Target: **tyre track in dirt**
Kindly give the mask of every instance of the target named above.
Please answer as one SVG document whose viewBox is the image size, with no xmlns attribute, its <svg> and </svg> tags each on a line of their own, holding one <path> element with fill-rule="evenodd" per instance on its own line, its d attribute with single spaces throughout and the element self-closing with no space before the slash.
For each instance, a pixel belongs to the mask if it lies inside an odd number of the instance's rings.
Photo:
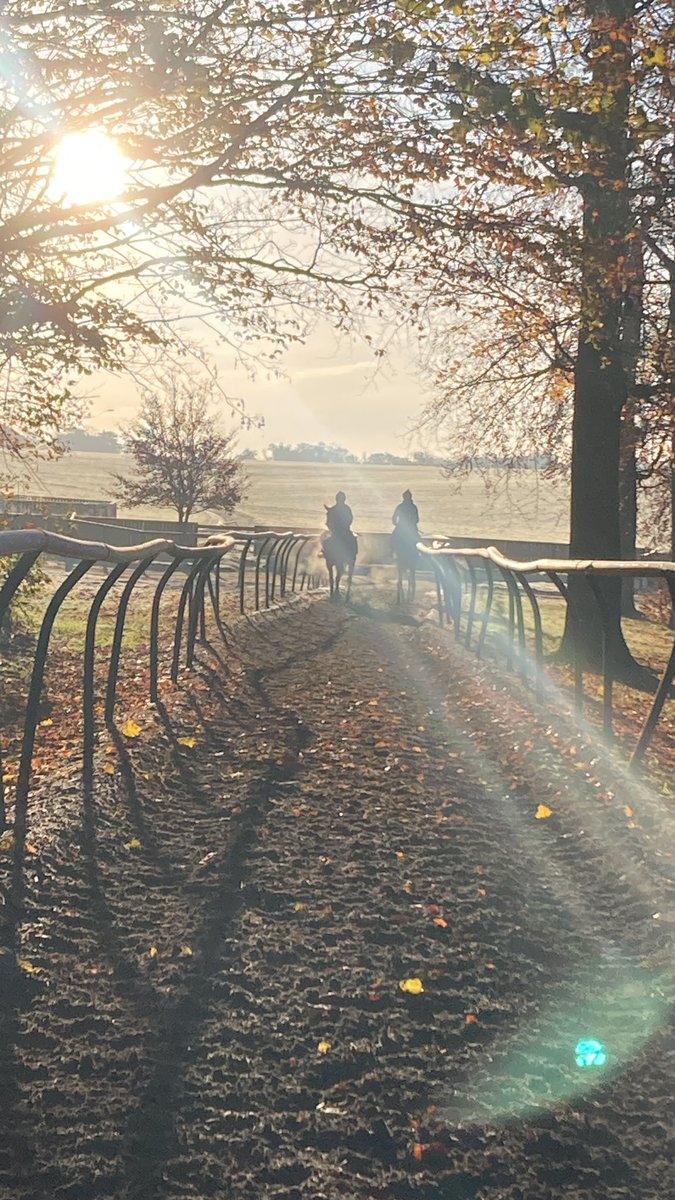
<svg viewBox="0 0 675 1200">
<path fill-rule="evenodd" d="M 159 1200 L 171 1198 L 429 1200 L 665 1199 L 674 1191 L 672 969 L 671 817 L 665 815 L 657 840 L 626 829 L 624 795 L 599 805 L 596 786 L 558 752 L 520 705 L 477 676 L 460 650 L 376 607 L 360 614 L 319 602 L 248 630 L 234 658 L 204 663 L 208 688 L 196 697 L 190 720 L 202 720 L 199 752 L 189 755 L 159 741 L 166 762 L 159 800 L 156 779 L 144 780 L 159 755 L 153 742 L 132 749 L 135 795 L 97 790 L 89 845 L 83 835 L 78 789 L 65 790 L 58 821 L 40 808 L 43 883 L 33 883 L 20 949 L 45 973 L 29 978 L 4 1031 L 2 1089 L 14 1112 L 0 1156 L 0 1197 Z M 613 1069 L 581 1071 L 574 1061 L 575 1040 L 602 1032 Z M 538 763 L 515 787 L 504 747 L 522 740 L 527 725 Z M 553 774 L 564 797 L 548 822 L 533 818 Z M 406 977 L 425 981 L 419 996 L 400 991 Z"/>
</svg>

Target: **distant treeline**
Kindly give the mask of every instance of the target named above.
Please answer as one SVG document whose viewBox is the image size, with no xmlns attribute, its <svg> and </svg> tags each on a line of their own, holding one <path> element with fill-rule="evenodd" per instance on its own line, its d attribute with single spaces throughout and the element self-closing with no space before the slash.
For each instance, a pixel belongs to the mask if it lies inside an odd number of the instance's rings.
<svg viewBox="0 0 675 1200">
<path fill-rule="evenodd" d="M 359 456 L 345 448 L 334 444 L 322 443 L 317 444 L 301 443 L 271 443 L 263 453 L 263 459 L 277 461 L 345 464 L 392 465 L 425 465 L 444 466 L 446 460 L 420 451 L 414 452 L 410 457 L 398 455 L 390 452 L 380 451 Z M 254 452 L 246 451 L 246 457 L 257 457 Z"/>
<path fill-rule="evenodd" d="M 549 465 L 549 457 L 544 455 L 521 456 L 509 459 L 486 456 L 476 456 L 471 459 L 454 460 L 422 451 L 415 451 L 409 456 L 401 456 L 384 450 L 358 456 L 341 446 L 323 443 L 314 444 L 304 443 L 291 444 L 283 443 L 271 443 L 262 454 L 263 459 L 275 461 L 400 466 L 430 466 L 448 469 L 527 469 L 544 468 Z M 250 460 L 260 457 L 255 451 L 247 450 L 240 456 Z"/>
<path fill-rule="evenodd" d="M 66 431 L 61 439 L 66 448 L 72 451 L 85 452 L 119 453 L 122 448 L 117 434 L 111 431 L 104 431 L 97 433 L 89 432 L 82 428 L 73 428 Z"/>
<path fill-rule="evenodd" d="M 477 456 L 469 460 L 456 461 L 422 451 L 415 451 L 409 456 L 402 456 L 384 450 L 358 456 L 342 446 L 321 442 L 317 444 L 301 443 L 271 443 L 261 454 L 250 448 L 243 449 L 237 456 L 241 461 L 269 461 L 322 463 L 343 465 L 354 464 L 393 466 L 430 466 L 449 470 L 466 469 L 526 469 L 545 468 L 549 462 L 547 455 L 524 456 L 508 460 L 487 456 Z M 118 435 L 111 431 L 89 432 L 81 428 L 72 428 L 65 433 L 62 440 L 67 448 L 73 451 L 115 453 L 121 452 L 122 448 Z"/>
</svg>

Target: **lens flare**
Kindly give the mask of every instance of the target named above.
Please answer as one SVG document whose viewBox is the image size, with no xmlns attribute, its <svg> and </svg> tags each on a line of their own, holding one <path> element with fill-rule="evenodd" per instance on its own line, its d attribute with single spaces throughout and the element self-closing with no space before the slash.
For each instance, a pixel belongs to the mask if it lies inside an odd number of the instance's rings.
<svg viewBox="0 0 675 1200">
<path fill-rule="evenodd" d="M 602 1042 L 593 1038 L 587 1038 L 579 1041 L 575 1048 L 575 1057 L 577 1065 L 581 1068 L 596 1067 L 601 1067 L 606 1065 L 607 1061 L 607 1054 L 604 1046 Z"/>
</svg>

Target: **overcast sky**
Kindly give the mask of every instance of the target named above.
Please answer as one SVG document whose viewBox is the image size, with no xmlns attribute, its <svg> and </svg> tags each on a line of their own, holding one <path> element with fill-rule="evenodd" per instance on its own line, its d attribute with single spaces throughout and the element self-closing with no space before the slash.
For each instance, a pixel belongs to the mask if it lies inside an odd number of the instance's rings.
<svg viewBox="0 0 675 1200">
<path fill-rule="evenodd" d="M 383 363 L 364 340 L 337 339 L 334 331 L 325 325 L 317 327 L 306 344 L 291 347 L 281 362 L 284 376 L 276 378 L 261 370 L 254 378 L 242 368 L 234 369 L 232 355 L 215 346 L 212 357 L 218 368 L 220 384 L 228 394 L 244 398 L 249 415 L 264 417 L 264 429 L 241 430 L 239 445 L 262 449 L 271 442 L 335 442 L 359 454 L 382 449 L 405 453 L 410 445 L 409 434 L 430 394 L 415 369 L 412 352 L 400 347 Z M 91 416 L 85 423 L 96 429 L 125 427 L 138 408 L 138 397 L 130 381 L 122 376 L 101 378 L 91 402 Z"/>
</svg>

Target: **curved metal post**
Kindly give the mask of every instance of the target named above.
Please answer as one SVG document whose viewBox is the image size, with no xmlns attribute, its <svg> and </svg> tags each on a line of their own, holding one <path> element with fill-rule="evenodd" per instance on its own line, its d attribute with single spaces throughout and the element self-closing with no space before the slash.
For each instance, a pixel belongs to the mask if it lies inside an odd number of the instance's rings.
<svg viewBox="0 0 675 1200">
<path fill-rule="evenodd" d="M 485 563 L 488 590 L 486 598 L 485 608 L 481 618 L 481 625 L 476 652 L 479 659 L 482 655 L 486 638 L 489 620 L 492 610 L 494 594 L 494 574 L 492 562 L 486 558 Z"/>
<path fill-rule="evenodd" d="M 255 611 L 260 611 L 260 567 L 262 555 L 269 542 L 274 542 L 274 535 L 268 535 L 262 538 L 256 557 L 255 568 Z M 268 567 L 266 563 L 266 576 Z"/>
<path fill-rule="evenodd" d="M 583 687 L 583 674 L 581 660 L 577 647 L 578 640 L 575 636 L 573 640 L 573 663 L 574 679 L 575 711 L 578 717 L 582 715 L 584 698 Z M 576 608 L 576 604 L 571 598 L 568 588 L 556 571 L 548 571 L 547 574 L 565 601 L 566 607 L 576 631 L 580 626 L 580 617 Z"/>
<path fill-rule="evenodd" d="M 254 540 L 251 536 L 245 542 L 242 550 L 240 556 L 238 575 L 239 607 L 240 614 L 243 615 L 245 611 L 245 592 L 247 556 Z"/>
<path fill-rule="evenodd" d="M 0 589 L 0 631 L 12 600 L 18 589 L 39 557 L 38 553 L 28 553 L 22 555 L 9 573 L 4 583 Z M 0 752 L 0 833 L 5 829 L 6 821 L 6 814 L 3 779 L 4 773 L 2 756 Z"/>
<path fill-rule="evenodd" d="M 155 590 L 151 610 L 150 633 L 150 699 L 153 704 L 157 704 L 159 697 L 158 687 L 159 683 L 159 624 L 161 599 L 168 582 L 178 569 L 181 563 L 180 558 L 175 558 L 165 570 Z"/>
<path fill-rule="evenodd" d="M 613 670 L 608 652 L 607 633 L 609 625 L 609 613 L 605 597 L 597 579 L 591 576 L 587 576 L 587 582 L 596 602 L 601 622 L 601 640 L 603 687 L 603 729 L 605 734 L 609 739 L 613 738 Z"/>
<path fill-rule="evenodd" d="M 281 574 L 283 558 L 287 543 L 293 539 L 295 535 L 291 534 L 287 534 L 276 542 L 273 548 L 272 556 L 268 556 L 268 566 L 271 558 L 272 560 L 272 566 L 271 570 L 266 572 L 266 602 L 267 606 L 275 601 L 276 587 L 277 574 L 279 574 L 279 582 L 281 587 Z"/>
<path fill-rule="evenodd" d="M 38 638 L 27 703 L 20 761 L 15 796 L 15 818 L 14 831 L 18 856 L 22 857 L 26 829 L 27 807 L 33 756 L 46 659 L 53 625 L 63 603 L 73 589 L 94 564 L 94 560 L 82 560 L 70 573 L 51 598 L 44 615 Z"/>
<path fill-rule="evenodd" d="M 513 589 L 510 584 L 507 572 L 503 567 L 497 565 L 497 569 L 507 587 L 508 601 L 508 637 L 507 666 L 509 671 L 513 669 L 513 663 L 515 644 L 515 603 L 513 597 Z"/>
<path fill-rule="evenodd" d="M 518 572 L 517 577 L 530 603 L 533 616 L 535 651 L 535 679 L 534 684 L 535 696 L 538 701 L 543 700 L 543 633 L 541 615 L 538 601 L 533 588 L 525 575 Z"/>
<path fill-rule="evenodd" d="M 117 683 L 122 642 L 127 611 L 131 595 L 137 583 L 152 563 L 159 552 L 155 551 L 152 555 L 145 558 L 137 565 L 125 586 L 120 598 L 111 651 L 106 692 L 105 711 L 105 719 L 107 723 L 111 723 L 114 715 L 115 697 Z"/>
<path fill-rule="evenodd" d="M 449 588 L 444 587 L 444 592 L 446 600 L 446 611 L 450 617 L 450 608 L 452 607 L 452 614 L 454 618 L 455 639 L 459 640 L 461 636 L 461 622 L 463 599 L 463 582 L 460 570 L 454 558 L 450 557 L 444 560 L 444 565 L 450 568 L 450 572 L 454 577 L 456 589 L 455 594 L 452 600 L 452 605 L 448 604 L 448 600 L 450 595 Z M 449 585 L 448 574 L 447 569 L 444 574 L 444 584 Z"/>
<path fill-rule="evenodd" d="M 215 557 L 199 563 L 199 568 L 196 574 L 193 587 L 190 596 L 190 606 L 188 624 L 188 633 L 186 651 L 186 665 L 189 670 L 193 665 L 198 625 L 204 612 L 204 595 L 207 577 L 215 561 Z"/>
<path fill-rule="evenodd" d="M 84 769 L 85 777 L 91 773 L 92 758 L 94 749 L 95 723 L 94 713 L 95 699 L 94 685 L 95 681 L 95 658 L 97 623 L 101 608 L 106 597 L 126 570 L 128 564 L 122 563 L 114 566 L 94 596 L 89 612 L 86 626 L 83 671 L 83 723 Z"/>
<path fill-rule="evenodd" d="M 465 647 L 470 650 L 471 637 L 475 613 L 477 593 L 477 585 L 476 572 L 472 560 L 467 556 L 465 556 L 465 561 L 470 577 L 470 595 L 469 610 L 467 618 L 467 627 L 465 637 Z"/>
<path fill-rule="evenodd" d="M 635 766 L 641 761 L 650 742 L 664 704 L 671 691 L 672 684 L 675 677 L 675 636 L 670 655 L 654 698 L 653 704 L 644 724 L 637 743 L 630 760 L 630 767 Z M 667 573 L 666 579 L 675 615 L 675 576 Z"/>
<path fill-rule="evenodd" d="M 177 683 L 178 678 L 183 630 L 186 606 L 189 598 L 191 605 L 194 580 L 202 564 L 198 560 L 189 570 L 181 592 L 178 607 L 174 635 L 174 645 L 172 658 L 171 679 L 173 683 Z"/>
<path fill-rule="evenodd" d="M 300 537 L 298 541 L 297 553 L 294 562 L 291 589 L 293 593 L 295 593 L 296 587 L 296 582 L 300 558 L 303 550 L 307 544 L 309 537 Z"/>
<path fill-rule="evenodd" d="M 300 539 L 297 535 L 293 535 L 288 540 L 287 544 L 281 556 L 280 567 L 280 597 L 285 598 L 287 591 L 287 587 L 288 569 L 291 553 L 297 543 Z"/>
<path fill-rule="evenodd" d="M 226 630 L 221 617 L 217 591 L 213 584 L 211 572 L 207 577 L 207 583 L 215 621 L 219 632 L 226 646 L 229 644 Z M 205 636 L 203 640 L 207 640 Z"/>
</svg>

